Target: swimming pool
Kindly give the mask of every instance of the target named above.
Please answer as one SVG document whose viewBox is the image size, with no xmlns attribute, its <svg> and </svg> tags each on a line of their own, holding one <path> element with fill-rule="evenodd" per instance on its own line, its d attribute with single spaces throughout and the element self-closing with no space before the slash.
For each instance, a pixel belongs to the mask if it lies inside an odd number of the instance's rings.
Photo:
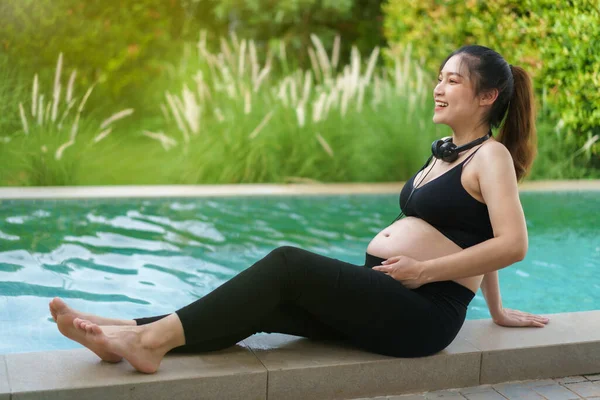
<svg viewBox="0 0 600 400">
<path fill-rule="evenodd" d="M 357 264 L 363 264 L 365 249 L 371 238 L 394 219 L 398 208 L 397 195 L 340 195 L 334 196 L 201 198 L 120 200 L 7 200 L 0 203 L 0 353 L 39 351 L 79 347 L 59 334 L 47 311 L 47 303 L 53 296 L 61 296 L 77 309 L 125 318 L 153 315 L 170 312 L 202 296 L 243 270 L 277 246 L 292 245 Z M 529 251 L 525 260 L 499 272 L 504 306 L 537 313 L 554 313 L 600 309 L 600 192 L 521 192 L 529 233 Z M 484 299 L 479 291 L 468 310 L 468 319 L 490 318 Z"/>
</svg>

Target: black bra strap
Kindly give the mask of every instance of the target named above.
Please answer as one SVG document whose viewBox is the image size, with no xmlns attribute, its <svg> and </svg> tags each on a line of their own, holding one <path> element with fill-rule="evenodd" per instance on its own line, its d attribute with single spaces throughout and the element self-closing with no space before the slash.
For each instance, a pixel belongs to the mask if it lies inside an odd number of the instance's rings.
<svg viewBox="0 0 600 400">
<path fill-rule="evenodd" d="M 482 145 L 479 147 L 468 156 L 460 163 L 464 164 L 465 163 L 473 157 L 478 150 L 479 152 L 479 150 L 482 146 Z"/>
</svg>

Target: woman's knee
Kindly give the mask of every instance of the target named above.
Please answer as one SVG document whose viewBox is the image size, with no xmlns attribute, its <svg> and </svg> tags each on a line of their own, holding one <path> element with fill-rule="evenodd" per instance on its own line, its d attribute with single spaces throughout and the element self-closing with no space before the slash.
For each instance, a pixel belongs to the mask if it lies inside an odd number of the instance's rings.
<svg viewBox="0 0 600 400">
<path fill-rule="evenodd" d="M 268 257 L 273 257 L 282 258 L 284 259 L 293 257 L 295 254 L 299 254 L 302 250 L 296 247 L 290 246 L 281 246 L 272 250 L 267 256 Z"/>
<path fill-rule="evenodd" d="M 298 264 L 297 262 L 300 258 L 302 254 L 303 250 L 296 247 L 290 246 L 281 246 L 271 251 L 265 258 L 269 260 L 273 266 L 280 268 L 292 268 Z"/>
</svg>

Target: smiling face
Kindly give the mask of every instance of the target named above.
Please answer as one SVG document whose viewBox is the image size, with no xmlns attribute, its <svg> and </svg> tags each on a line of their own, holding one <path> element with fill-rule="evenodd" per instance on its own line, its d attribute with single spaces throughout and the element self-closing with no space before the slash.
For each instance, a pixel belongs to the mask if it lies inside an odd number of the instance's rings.
<svg viewBox="0 0 600 400">
<path fill-rule="evenodd" d="M 435 103 L 433 122 L 437 124 L 445 124 L 450 126 L 454 131 L 463 127 L 477 124 L 480 121 L 485 110 L 482 106 L 480 97 L 475 95 L 475 84 L 471 78 L 466 63 L 461 63 L 461 55 L 455 55 L 448 60 L 440 72 L 438 79 L 438 83 L 433 91 Z"/>
</svg>

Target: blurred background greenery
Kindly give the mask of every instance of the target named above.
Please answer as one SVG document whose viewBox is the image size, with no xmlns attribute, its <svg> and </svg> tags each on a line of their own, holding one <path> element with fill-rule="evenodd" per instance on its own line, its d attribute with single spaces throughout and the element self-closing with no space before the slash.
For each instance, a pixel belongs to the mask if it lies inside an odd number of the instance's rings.
<svg viewBox="0 0 600 400">
<path fill-rule="evenodd" d="M 600 3 L 596 0 L 421 0 L 334 0 L 130 0 L 4 0 L 0 6 L 0 185 L 67 185 L 292 182 L 381 182 L 407 179 L 425 160 L 431 141 L 450 132 L 431 123 L 433 90 L 439 64 L 450 52 L 464 44 L 478 43 L 496 49 L 511 63 L 523 66 L 532 74 L 537 94 L 539 153 L 529 179 L 573 179 L 600 178 Z"/>
</svg>

